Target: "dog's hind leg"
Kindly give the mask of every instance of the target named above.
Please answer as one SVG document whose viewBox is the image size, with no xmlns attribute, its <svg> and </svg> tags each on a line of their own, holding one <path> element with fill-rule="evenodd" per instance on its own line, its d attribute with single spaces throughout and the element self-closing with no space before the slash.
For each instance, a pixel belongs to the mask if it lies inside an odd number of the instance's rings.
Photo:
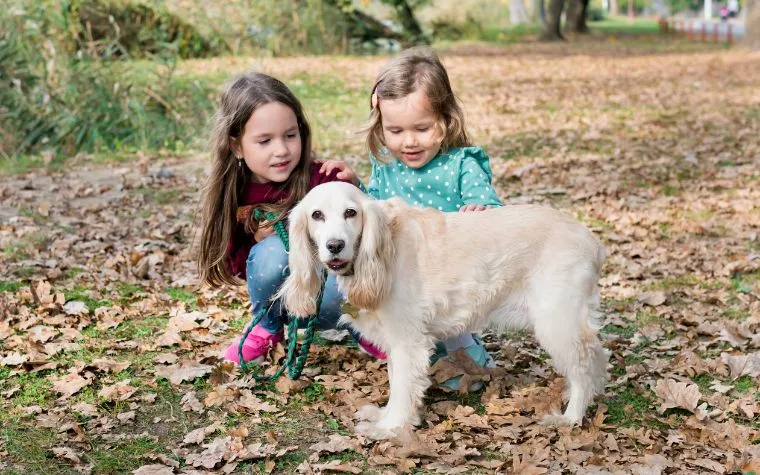
<svg viewBox="0 0 760 475">
<path fill-rule="evenodd" d="M 554 287 L 536 300 L 531 309 L 536 338 L 543 348 L 548 352 L 557 371 L 566 378 L 565 398 L 568 404 L 563 415 L 550 415 L 545 418 L 545 423 L 556 424 L 580 424 L 588 406 L 595 395 L 603 391 L 606 374 L 607 356 L 589 320 L 589 297 L 580 295 L 579 288 L 568 282 Z"/>
</svg>

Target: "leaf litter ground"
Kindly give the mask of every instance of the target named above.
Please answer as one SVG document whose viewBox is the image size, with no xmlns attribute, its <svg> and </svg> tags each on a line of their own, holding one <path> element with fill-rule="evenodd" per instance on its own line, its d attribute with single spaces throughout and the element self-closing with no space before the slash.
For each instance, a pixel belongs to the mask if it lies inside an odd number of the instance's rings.
<svg viewBox="0 0 760 475">
<path fill-rule="evenodd" d="M 471 395 L 429 391 L 423 427 L 391 441 L 373 442 L 353 435 L 353 412 L 364 403 L 383 403 L 388 394 L 385 367 L 348 344 L 321 339 L 301 380 L 258 385 L 219 363 L 218 355 L 249 319 L 244 289 L 199 290 L 192 258 L 197 198 L 207 164 L 204 157 L 164 158 L 145 156 L 131 164 L 100 165 L 78 161 L 62 172 L 37 171 L 3 178 L 0 188 L 0 405 L 0 469 L 5 473 L 302 473 L 736 473 L 760 470 L 760 241 L 760 55 L 735 50 L 652 54 L 540 49 L 533 50 L 467 47 L 444 58 L 466 110 L 473 137 L 491 154 L 496 186 L 507 203 L 545 203 L 578 216 L 601 237 L 610 252 L 602 281 L 605 346 L 611 351 L 609 384 L 581 428 L 550 428 L 536 424 L 542 415 L 557 408 L 563 384 L 529 333 L 485 334 L 486 344 L 498 361 L 499 377 L 467 373 L 468 378 L 486 378 L 487 389 Z M 236 58 L 228 66 L 239 71 L 257 65 L 288 80 L 309 72 L 338 76 L 348 90 L 365 90 L 385 58 L 329 58 L 248 62 Z M 341 145 L 322 150 L 323 155 L 343 157 L 365 172 L 359 140 L 345 129 Z M 468 369 L 455 360 L 453 367 L 436 367 L 436 376 Z M 187 72 L 206 69 L 214 60 L 184 63 Z"/>
</svg>

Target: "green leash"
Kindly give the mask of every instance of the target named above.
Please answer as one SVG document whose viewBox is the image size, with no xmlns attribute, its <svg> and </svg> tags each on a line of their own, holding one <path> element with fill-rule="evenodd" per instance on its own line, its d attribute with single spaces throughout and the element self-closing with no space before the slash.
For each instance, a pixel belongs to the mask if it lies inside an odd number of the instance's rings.
<svg viewBox="0 0 760 475">
<path fill-rule="evenodd" d="M 253 377 L 258 381 L 272 381 L 278 379 L 287 368 L 289 378 L 293 380 L 298 379 L 303 371 L 314 336 L 314 328 L 324 291 L 325 276 L 323 276 L 322 283 L 317 300 L 317 314 L 309 316 L 303 341 L 299 352 L 297 345 L 297 337 L 298 325 L 297 318 L 289 314 L 288 333 L 288 350 L 285 361 L 282 365 L 273 375 L 265 376 L 253 373 Z M 238 347 L 238 354 L 241 370 L 245 373 L 251 372 L 252 368 L 247 365 L 242 354 L 244 343 L 253 329 L 261 320 L 266 313 L 266 309 L 262 309 L 253 319 L 243 334 Z M 274 229 L 284 244 L 285 250 L 289 252 L 289 241 L 287 232 L 283 220 L 274 223 Z M 259 209 L 255 209 L 253 218 L 260 222 L 262 217 L 273 222 L 278 217 L 273 213 L 264 213 Z"/>
</svg>

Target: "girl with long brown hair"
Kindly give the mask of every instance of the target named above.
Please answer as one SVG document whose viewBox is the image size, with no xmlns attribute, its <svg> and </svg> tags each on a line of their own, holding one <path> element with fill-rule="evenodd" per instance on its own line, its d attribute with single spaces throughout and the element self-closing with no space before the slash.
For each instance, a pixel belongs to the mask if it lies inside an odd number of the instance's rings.
<svg viewBox="0 0 760 475">
<path fill-rule="evenodd" d="M 215 115 L 212 137 L 213 165 L 206 187 L 202 209 L 202 228 L 198 264 L 201 283 L 214 287 L 230 284 L 234 285 L 245 279 L 251 301 L 253 315 L 265 310 L 265 316 L 247 337 L 242 350 L 244 361 L 262 360 L 270 348 L 282 340 L 287 314 L 280 301 L 269 301 L 284 281 L 288 258 L 284 245 L 273 230 L 273 223 L 286 219 L 289 211 L 312 188 L 322 183 L 343 179 L 344 172 L 326 167 L 313 159 L 311 148 L 311 132 L 300 102 L 284 83 L 267 74 L 251 73 L 234 78 L 222 95 L 219 107 Z M 335 278 L 331 277 L 326 283 L 323 299 L 317 322 L 317 328 L 333 328 L 337 324 L 343 299 L 336 287 Z M 274 213 L 277 218 L 271 222 L 256 222 L 253 211 L 257 208 Z M 224 354 L 225 359 L 239 363 L 238 339 L 228 347 Z M 363 349 L 374 355 L 378 352 L 370 343 L 353 334 Z"/>
</svg>

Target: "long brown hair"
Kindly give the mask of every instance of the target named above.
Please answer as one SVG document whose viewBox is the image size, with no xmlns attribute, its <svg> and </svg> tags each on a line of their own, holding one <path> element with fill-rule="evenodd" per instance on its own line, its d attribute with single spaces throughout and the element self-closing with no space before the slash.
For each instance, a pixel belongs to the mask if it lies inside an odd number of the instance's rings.
<svg viewBox="0 0 760 475">
<path fill-rule="evenodd" d="M 211 143 L 213 166 L 205 188 L 201 212 L 202 229 L 197 260 L 200 282 L 215 287 L 227 284 L 236 285 L 240 281 L 231 274 L 226 261 L 228 244 L 237 224 L 237 213 L 241 194 L 251 179 L 251 171 L 245 166 L 240 166 L 232 150 L 233 144 L 242 137 L 245 125 L 258 107 L 275 101 L 289 107 L 296 116 L 301 143 L 301 156 L 298 164 L 286 181 L 279 185 L 290 191 L 286 198 L 277 204 L 260 206 L 279 215 L 276 221 L 282 220 L 293 205 L 302 199 L 309 190 L 312 158 L 310 128 L 299 101 L 285 84 L 273 77 L 260 73 L 249 73 L 234 78 L 226 87 L 221 96 L 220 104 L 214 116 Z M 258 224 L 249 220 L 246 226 L 246 231 L 253 232 Z"/>
<path fill-rule="evenodd" d="M 369 122 L 366 128 L 367 134 L 366 145 L 374 157 L 381 161 L 386 161 L 390 158 L 383 152 L 385 144 L 382 126 L 382 118 L 379 105 L 382 100 L 400 99 L 420 90 L 426 95 L 431 105 L 433 113 L 437 115 L 441 138 L 441 151 L 453 147 L 462 147 L 471 145 L 465 126 L 464 117 L 460 104 L 453 92 L 447 72 L 437 55 L 430 48 L 416 47 L 404 51 L 390 61 L 379 74 L 372 90 L 370 102 L 372 108 Z"/>
</svg>

